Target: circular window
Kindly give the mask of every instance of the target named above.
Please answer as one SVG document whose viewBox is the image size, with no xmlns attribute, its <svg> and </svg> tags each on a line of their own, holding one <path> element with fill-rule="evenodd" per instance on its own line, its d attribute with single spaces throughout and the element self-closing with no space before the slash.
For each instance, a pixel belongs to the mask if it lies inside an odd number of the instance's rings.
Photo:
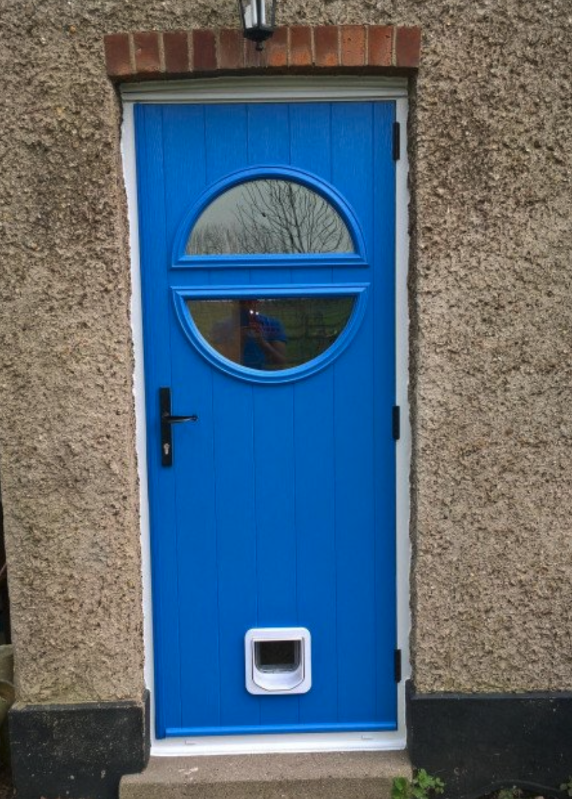
<svg viewBox="0 0 572 799">
<path fill-rule="evenodd" d="M 338 269 L 368 267 L 362 235 L 350 205 L 331 187 L 300 171 L 273 167 L 258 167 L 228 176 L 209 188 L 183 220 L 174 244 L 174 266 L 197 269 L 185 278 L 186 287 L 173 288 L 176 312 L 185 333 L 198 352 L 216 368 L 240 379 L 257 383 L 276 384 L 302 379 L 330 364 L 349 345 L 364 318 L 368 284 L 345 283 L 349 273 L 336 273 Z M 264 268 L 261 282 L 256 281 L 254 269 Z M 313 267 L 319 267 L 322 275 L 317 284 Z M 209 286 L 215 267 L 219 275 Z"/>
</svg>

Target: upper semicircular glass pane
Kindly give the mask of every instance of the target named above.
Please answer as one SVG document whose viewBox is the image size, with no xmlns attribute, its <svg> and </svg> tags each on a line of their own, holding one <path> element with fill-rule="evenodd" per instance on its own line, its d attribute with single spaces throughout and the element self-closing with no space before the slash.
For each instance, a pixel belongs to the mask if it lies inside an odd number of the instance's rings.
<svg viewBox="0 0 572 799">
<path fill-rule="evenodd" d="M 277 178 L 266 178 L 248 181 L 235 186 L 220 195 L 204 209 L 190 233 L 185 250 L 187 255 L 352 253 L 355 249 L 349 229 L 337 210 L 322 196 L 301 183 Z"/>
</svg>

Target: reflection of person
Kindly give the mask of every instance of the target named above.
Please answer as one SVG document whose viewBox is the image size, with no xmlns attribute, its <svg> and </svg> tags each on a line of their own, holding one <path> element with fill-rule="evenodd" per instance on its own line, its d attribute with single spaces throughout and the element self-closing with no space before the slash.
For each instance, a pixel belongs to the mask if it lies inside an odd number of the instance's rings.
<svg viewBox="0 0 572 799">
<path fill-rule="evenodd" d="M 284 368 L 286 361 L 286 346 L 287 338 L 283 324 L 279 319 L 258 313 L 258 302 L 255 298 L 237 301 L 231 301 L 232 315 L 214 324 L 208 340 L 222 355 L 230 360 L 253 369 L 268 370 Z"/>
<path fill-rule="evenodd" d="M 240 301 L 241 360 L 242 365 L 255 369 L 269 369 L 280 368 L 286 363 L 286 345 L 287 339 L 282 322 L 278 319 L 260 314 L 257 309 L 258 301 L 254 299 Z"/>
</svg>

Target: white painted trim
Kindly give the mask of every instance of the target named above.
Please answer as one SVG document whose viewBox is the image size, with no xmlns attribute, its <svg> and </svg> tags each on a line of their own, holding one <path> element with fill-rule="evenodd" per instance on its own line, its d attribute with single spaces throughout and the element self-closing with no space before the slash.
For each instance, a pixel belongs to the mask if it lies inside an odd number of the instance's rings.
<svg viewBox="0 0 572 799">
<path fill-rule="evenodd" d="M 251 76 L 201 79 L 178 81 L 123 84 L 120 89 L 123 102 L 158 103 L 229 103 L 248 102 L 252 103 L 275 102 L 307 102 L 335 100 L 340 101 L 363 101 L 381 99 L 394 99 L 407 97 L 407 78 L 376 76 L 340 76 L 326 77 L 304 76 Z"/>
<path fill-rule="evenodd" d="M 319 733 L 277 734 L 209 737 L 165 740 L 159 741 L 152 739 L 151 754 L 158 757 L 229 755 L 283 753 L 347 752 L 354 751 L 393 751 L 406 749 L 405 731 L 381 733 Z"/>
<path fill-rule="evenodd" d="M 410 538 L 410 480 L 411 458 L 411 429 L 409 395 L 409 332 L 408 273 L 410 243 L 409 238 L 409 206 L 410 198 L 408 184 L 409 169 L 408 152 L 408 100 L 403 98 L 396 101 L 396 120 L 400 125 L 400 158 L 396 164 L 396 349 L 396 403 L 401 409 L 401 424 L 400 437 L 396 447 L 396 492 L 397 630 L 398 645 L 402 653 L 402 679 L 398 687 L 398 729 L 403 731 L 404 739 L 406 732 L 405 707 L 405 683 L 411 677 L 410 646 L 411 621 L 410 594 L 411 543 Z"/>
<path fill-rule="evenodd" d="M 126 103 L 123 110 L 121 146 L 128 211 L 129 236 L 131 259 L 131 323 L 133 339 L 134 363 L 133 383 L 136 430 L 136 448 L 140 495 L 140 522 L 143 600 L 144 667 L 145 686 L 150 690 L 150 718 L 155 719 L 154 694 L 154 665 L 153 654 L 154 648 L 152 610 L 152 594 L 149 502 L 147 460 L 147 432 L 146 417 L 141 279 L 138 214 L 134 116 L 134 106 Z"/>
<path fill-rule="evenodd" d="M 140 102 L 137 92 L 124 90 L 124 114 L 122 130 L 122 152 L 127 198 L 130 235 L 132 293 L 131 314 L 135 364 L 134 379 L 134 396 L 136 415 L 136 444 L 140 485 L 143 598 L 145 654 L 145 682 L 151 697 L 151 751 L 154 756 L 175 756 L 288 752 L 363 751 L 399 750 L 406 748 L 405 703 L 405 681 L 410 676 L 409 641 L 411 619 L 409 599 L 410 547 L 409 530 L 410 505 L 409 486 L 411 451 L 411 433 L 408 394 L 409 360 L 409 322 L 407 280 L 409 249 L 408 222 L 408 193 L 407 124 L 408 104 L 405 91 L 393 96 L 396 101 L 397 119 L 401 124 L 401 157 L 396 166 L 396 402 L 401 408 L 401 437 L 397 444 L 396 477 L 397 549 L 397 623 L 398 645 L 402 652 L 402 680 L 398 687 L 398 729 L 394 732 L 269 734 L 265 735 L 215 736 L 156 740 L 155 728 L 151 561 L 146 445 L 145 393 L 136 169 L 133 102 Z M 332 78 L 333 89 L 320 99 L 345 100 L 343 93 L 335 94 L 339 89 L 338 79 Z M 161 91 L 153 91 L 151 102 L 167 102 L 170 91 L 163 86 Z M 263 98 L 286 101 L 287 95 L 281 86 L 274 97 L 267 88 Z M 177 102 L 209 102 L 205 97 L 183 100 L 180 93 Z M 259 79 L 251 78 L 250 90 L 254 95 Z M 244 101 L 246 96 L 234 94 L 232 101 Z M 223 101 L 214 92 L 210 97 L 211 102 Z M 298 101 L 301 97 L 291 93 L 288 99 Z M 353 78 L 359 84 L 364 78 Z M 143 93 L 140 83 L 137 90 Z"/>
</svg>

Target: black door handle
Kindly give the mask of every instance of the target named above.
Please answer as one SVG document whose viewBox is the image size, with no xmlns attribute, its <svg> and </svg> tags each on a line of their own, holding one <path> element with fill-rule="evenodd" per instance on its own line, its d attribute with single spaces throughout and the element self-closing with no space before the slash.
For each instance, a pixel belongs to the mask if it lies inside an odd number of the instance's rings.
<svg viewBox="0 0 572 799">
<path fill-rule="evenodd" d="M 173 424 L 191 421 L 194 422 L 198 421 L 198 415 L 180 416 L 174 416 L 170 415 L 166 412 L 161 414 L 161 420 L 162 424 Z"/>
<path fill-rule="evenodd" d="M 167 387 L 161 387 L 159 391 L 160 419 L 161 459 L 162 466 L 169 467 L 173 465 L 173 451 L 172 430 L 171 425 L 187 422 L 195 422 L 199 420 L 197 414 L 180 416 L 171 414 L 171 390 Z"/>
</svg>

